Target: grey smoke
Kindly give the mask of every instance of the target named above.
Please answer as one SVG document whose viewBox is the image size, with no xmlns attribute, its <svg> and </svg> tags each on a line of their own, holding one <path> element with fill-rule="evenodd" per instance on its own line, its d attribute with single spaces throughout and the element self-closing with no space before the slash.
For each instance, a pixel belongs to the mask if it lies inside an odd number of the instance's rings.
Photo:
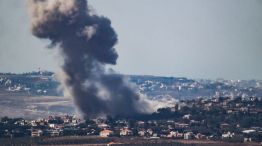
<svg viewBox="0 0 262 146">
<path fill-rule="evenodd" d="M 58 46 L 63 57 L 64 61 L 61 67 L 65 76 L 61 78 L 66 87 L 66 89 L 74 99 L 76 104 L 84 116 L 95 117 L 103 115 L 116 116 L 127 116 L 129 117 L 147 111 L 149 108 L 148 104 L 143 100 L 134 91 L 121 75 L 110 73 L 105 69 L 105 65 L 110 64 L 115 66 L 118 56 L 114 46 L 118 42 L 117 35 L 112 27 L 109 19 L 103 16 L 98 16 L 90 9 L 86 0 L 28 0 L 29 8 L 30 8 L 32 32 L 37 38 L 48 39 L 51 41 L 51 46 Z"/>
</svg>

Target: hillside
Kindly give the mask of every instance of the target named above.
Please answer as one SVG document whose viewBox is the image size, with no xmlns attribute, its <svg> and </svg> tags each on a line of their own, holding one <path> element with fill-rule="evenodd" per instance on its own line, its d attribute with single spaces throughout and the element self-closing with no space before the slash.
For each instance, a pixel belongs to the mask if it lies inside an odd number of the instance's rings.
<svg viewBox="0 0 262 146">
<path fill-rule="evenodd" d="M 0 76 L 0 116 L 21 117 L 27 117 L 27 118 L 47 116 L 51 114 L 53 115 L 72 114 L 76 112 L 76 109 L 73 104 L 73 100 L 69 97 L 64 97 L 62 91 L 57 90 L 60 84 L 56 78 L 55 74 L 51 72 L 30 72 L 32 73 L 16 74 L 7 74 L 1 73 Z M 163 102 L 169 102 L 173 103 L 173 101 L 194 99 L 201 98 L 226 97 L 234 98 L 236 97 L 247 98 L 252 96 L 261 97 L 262 95 L 262 82 L 257 80 L 243 81 L 239 80 L 235 81 L 231 80 L 196 80 L 179 77 L 168 77 L 150 76 L 126 75 L 126 77 L 130 82 L 134 84 L 137 91 L 146 96 L 152 100 L 158 100 Z"/>
</svg>

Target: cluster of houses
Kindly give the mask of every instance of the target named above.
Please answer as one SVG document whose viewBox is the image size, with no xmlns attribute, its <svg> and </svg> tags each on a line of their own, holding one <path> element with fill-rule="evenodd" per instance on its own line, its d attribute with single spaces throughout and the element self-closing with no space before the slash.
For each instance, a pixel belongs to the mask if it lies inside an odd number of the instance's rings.
<svg viewBox="0 0 262 146">
<path fill-rule="evenodd" d="M 107 129 L 102 130 L 99 134 L 99 136 L 104 137 L 106 137 L 115 136 L 116 132 L 119 132 L 119 136 L 123 137 L 126 136 L 137 136 L 145 138 L 156 139 L 164 138 L 165 139 L 175 139 L 194 140 L 224 140 L 229 141 L 232 139 L 237 139 L 237 142 L 250 142 L 254 141 L 252 136 L 252 133 L 254 133 L 262 130 L 261 128 L 258 130 L 254 130 L 254 127 L 250 128 L 251 129 L 241 131 L 241 133 L 236 133 L 228 131 L 229 132 L 224 132 L 221 136 L 213 135 L 207 135 L 200 133 L 195 133 L 189 130 L 189 131 L 169 130 L 169 132 L 163 133 L 163 131 L 159 132 L 157 132 L 151 129 L 142 129 L 138 131 L 136 131 L 137 133 L 136 135 L 133 130 L 127 127 L 122 129 L 119 131 L 121 132 Z M 256 139 L 255 141 L 258 142 Z"/>
<path fill-rule="evenodd" d="M 239 97 L 235 98 L 229 97 L 217 97 L 219 98 L 204 99 L 185 101 L 187 106 L 191 106 L 193 105 L 201 108 L 208 111 L 209 110 L 213 108 L 211 107 L 217 106 L 221 107 L 229 114 L 246 113 L 255 114 L 262 113 L 262 111 L 261 107 L 258 107 L 257 103 L 258 105 L 261 101 L 262 103 L 262 97 Z"/>
<path fill-rule="evenodd" d="M 93 122 L 93 132 L 90 132 L 90 129 L 84 127 L 90 127 L 90 125 L 83 120 L 80 119 L 75 116 L 67 116 L 56 117 L 50 116 L 48 118 L 29 121 L 22 119 L 15 122 L 15 125 L 26 126 L 30 128 L 29 130 L 31 133 L 31 137 L 52 136 L 63 136 L 66 129 L 77 129 L 83 131 L 85 135 L 96 135 L 102 137 L 112 137 L 116 136 L 125 137 L 141 137 L 155 139 L 163 138 L 174 139 L 183 139 L 188 140 L 195 139 L 204 140 L 213 139 L 215 135 L 208 135 L 201 133 L 197 133 L 190 130 L 191 124 L 176 122 L 173 120 L 169 120 L 165 121 L 161 120 L 137 121 L 131 124 L 129 120 L 117 120 L 111 123 L 104 119 L 94 119 Z M 262 131 L 262 128 L 258 127 L 252 127 L 242 131 L 242 137 L 243 141 L 248 142 L 253 140 L 251 136 L 254 132 Z M 233 138 L 235 137 L 239 137 L 239 133 L 227 131 L 221 135 L 220 140 Z M 229 127 L 229 124 L 224 123 L 219 125 L 221 129 L 225 129 Z M 184 115 L 183 118 L 188 120 L 192 117 L 189 115 Z"/>
<path fill-rule="evenodd" d="M 234 127 L 232 127 L 232 123 L 221 122 L 215 131 L 210 130 L 212 127 L 209 129 L 207 128 L 205 123 L 207 119 L 196 120 L 196 115 L 184 114 L 180 119 L 176 120 L 162 120 L 140 121 L 136 121 L 135 125 L 125 124 L 126 127 L 106 127 L 100 132 L 100 136 L 105 137 L 117 135 L 122 136 L 136 136 L 152 138 L 164 138 L 187 139 L 200 139 L 205 140 L 209 139 L 216 140 L 231 140 L 236 139 L 240 141 L 247 142 L 255 140 L 257 141 L 261 141 L 262 133 L 262 128 L 252 125 L 249 127 L 243 127 L 239 122 L 241 121 L 234 121 Z M 211 108 L 217 107 L 221 108 L 226 112 L 219 115 L 226 117 L 228 115 L 242 115 L 244 114 L 255 117 L 262 114 L 262 107 L 261 109 L 262 97 L 241 97 L 237 98 L 223 97 L 218 98 L 204 99 L 200 99 L 187 101 L 183 101 L 177 106 L 171 109 L 174 111 L 178 111 L 182 109 L 185 105 L 190 108 L 195 107 L 202 109 L 202 111 L 207 112 L 214 109 Z M 198 128 L 204 128 L 204 130 L 195 129 Z M 198 132 L 201 131 L 205 131 L 205 130 L 209 132 Z M 239 129 L 237 130 L 229 130 L 231 129 Z"/>
<path fill-rule="evenodd" d="M 156 122 L 158 121 L 148 121 L 157 124 L 152 128 L 145 129 L 147 128 L 140 128 L 145 124 L 149 124 L 142 121 L 139 121 L 135 124 L 138 124 L 136 128 L 140 129 L 139 130 L 129 127 L 124 127 L 119 129 L 117 128 L 111 128 L 107 125 L 106 124 L 102 127 L 104 128 L 101 132 L 100 130 L 99 136 L 104 137 L 108 137 L 115 136 L 117 135 L 122 137 L 125 136 L 135 136 L 151 138 L 163 138 L 178 139 L 193 140 L 191 139 L 204 140 L 215 140 L 215 135 L 206 135 L 202 133 L 195 133 L 189 130 L 190 129 L 190 125 L 189 124 L 179 123 L 169 120 L 167 125 L 158 125 L 161 124 Z M 257 128 L 256 130 L 254 126 L 252 128 L 245 130 L 242 131 L 242 140 L 245 142 L 252 141 L 252 139 L 249 134 L 262 130 L 262 128 Z M 235 137 L 239 137 L 239 134 L 236 134 L 228 131 L 228 132 L 223 133 L 220 138 L 216 137 L 220 140 L 226 139 L 230 139 Z M 220 126 L 221 128 L 225 128 L 230 125 L 226 124 L 221 124 Z M 156 128 L 155 126 L 163 127 L 159 130 L 154 129 Z"/>
<path fill-rule="evenodd" d="M 158 139 L 158 138 L 181 139 L 198 139 L 205 140 L 209 139 L 216 140 L 224 140 L 238 138 L 245 142 L 252 141 L 256 138 L 262 139 L 262 127 L 257 126 L 241 127 L 240 121 L 234 121 L 233 129 L 239 129 L 238 133 L 232 129 L 232 123 L 223 122 L 217 123 L 220 125 L 216 127 L 217 131 L 212 131 L 213 127 L 210 128 L 206 123 L 208 119 L 202 114 L 213 114 L 209 112 L 214 107 L 218 107 L 226 112 L 219 113 L 220 116 L 226 116 L 231 114 L 240 115 L 247 114 L 250 116 L 257 117 L 262 115 L 262 104 L 261 97 L 238 98 L 222 97 L 218 98 L 206 99 L 201 99 L 186 101 L 182 101 L 173 108 L 170 109 L 171 114 L 171 118 L 154 120 L 116 119 L 93 119 L 89 121 L 79 119 L 75 116 L 55 116 L 57 117 L 49 116 L 48 118 L 28 121 L 22 119 L 15 122 L 16 125 L 25 126 L 29 127 L 29 130 L 32 137 L 47 136 L 81 135 L 94 135 L 102 137 L 127 137 L 140 137 Z M 196 108 L 201 109 L 202 115 L 202 119 L 197 116 L 201 113 L 185 113 L 184 106 L 190 109 Z M 172 113 L 176 113 L 180 116 L 174 117 Z"/>
<path fill-rule="evenodd" d="M 220 129 L 224 132 L 220 135 L 215 135 L 196 132 L 193 132 L 192 129 L 195 125 L 200 125 L 202 121 L 198 121 L 193 119 L 191 114 L 186 114 L 182 116 L 181 121 L 171 120 L 167 120 L 137 121 L 136 120 L 134 124 L 130 124 L 130 121 L 124 119 L 122 120 L 117 120 L 113 123 L 109 123 L 104 119 L 93 119 L 96 128 L 79 128 L 79 124 L 85 123 L 85 121 L 77 118 L 73 116 L 50 117 L 46 119 L 33 120 L 30 122 L 31 128 L 31 136 L 34 137 L 45 135 L 54 136 L 59 136 L 64 134 L 64 130 L 70 128 L 80 130 L 87 135 L 98 135 L 102 137 L 119 136 L 135 136 L 151 138 L 164 138 L 187 139 L 221 139 L 228 139 L 236 137 L 239 137 L 239 133 L 235 133 L 230 131 L 226 131 L 222 129 L 229 129 L 231 125 L 227 123 L 220 123 Z M 236 99 L 226 98 L 202 99 L 189 101 L 185 104 L 189 107 L 193 105 L 201 108 L 205 110 L 210 110 L 214 106 L 219 106 L 224 108 L 228 113 L 237 112 L 255 112 L 260 113 L 262 108 L 257 108 L 252 104 L 256 101 L 261 101 L 261 98 L 255 97 L 251 97 L 249 98 L 242 99 L 239 101 L 234 100 Z M 249 129 L 245 129 L 241 132 L 241 136 L 243 136 L 244 141 L 252 141 L 252 139 L 249 135 L 255 132 L 262 131 L 262 129 L 258 127 L 250 127 Z M 20 121 L 21 126 L 26 124 L 25 121 Z M 178 109 L 171 109 L 174 110 L 179 110 L 182 108 L 178 106 Z M 242 101 L 251 101 L 246 103 Z M 87 127 L 90 125 L 86 125 Z"/>
<path fill-rule="evenodd" d="M 46 119 L 42 119 L 34 120 L 30 121 L 31 129 L 30 129 L 32 138 L 33 137 L 39 137 L 44 135 L 47 136 L 59 136 L 63 135 L 63 132 L 65 128 L 70 127 L 74 127 L 78 125 L 81 121 L 81 119 L 77 118 L 75 117 L 77 116 L 71 116 L 65 115 L 67 116 L 57 117 L 50 116 Z"/>
<path fill-rule="evenodd" d="M 8 74 L 4 75 L 0 73 L 0 91 L 10 94 L 27 95 L 38 95 L 36 96 L 43 95 L 57 95 L 56 90 L 56 88 L 58 84 L 53 75 L 50 75 L 50 73 L 47 75 L 42 75 L 41 73 L 31 74 L 33 75 L 27 74 L 29 75 L 23 74 Z"/>
</svg>

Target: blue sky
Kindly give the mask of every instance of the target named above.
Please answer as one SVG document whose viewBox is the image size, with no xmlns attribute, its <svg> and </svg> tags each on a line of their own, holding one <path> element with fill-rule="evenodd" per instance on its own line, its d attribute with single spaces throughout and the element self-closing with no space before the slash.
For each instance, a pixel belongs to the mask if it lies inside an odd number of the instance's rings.
<svg viewBox="0 0 262 146">
<path fill-rule="evenodd" d="M 118 72 L 126 74 L 143 74 L 173 76 L 183 76 L 191 78 L 207 78 L 214 79 L 218 78 L 233 79 L 262 79 L 262 1 L 258 0 L 189 0 L 93 0 L 89 1 L 98 14 L 106 16 L 112 20 L 112 24 L 119 36 L 119 42 L 116 48 L 119 54 L 118 64 L 113 68 Z M 0 0 L 0 72 L 23 72 L 35 70 L 39 67 L 48 70 L 56 71 L 59 60 L 59 55 L 55 50 L 45 49 L 49 41 L 35 38 L 30 34 L 29 21 L 27 14 L 26 4 L 24 0 Z"/>
</svg>

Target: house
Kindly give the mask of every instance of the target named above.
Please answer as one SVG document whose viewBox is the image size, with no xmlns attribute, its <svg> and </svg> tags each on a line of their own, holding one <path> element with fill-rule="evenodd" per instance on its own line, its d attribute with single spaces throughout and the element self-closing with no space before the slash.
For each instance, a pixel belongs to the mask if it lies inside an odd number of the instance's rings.
<svg viewBox="0 0 262 146">
<path fill-rule="evenodd" d="M 251 137 L 252 133 L 256 132 L 256 130 L 252 129 L 246 129 L 248 130 L 243 130 L 242 132 L 244 135 L 244 142 L 251 142 L 252 141 L 252 137 L 251 139 L 252 135 Z"/>
<path fill-rule="evenodd" d="M 132 135 L 132 131 L 130 130 L 126 127 L 121 129 L 120 130 L 120 136 L 127 136 Z"/>
<path fill-rule="evenodd" d="M 146 131 L 144 130 L 140 130 L 139 132 L 138 130 L 138 135 L 142 137 L 145 136 Z"/>
<path fill-rule="evenodd" d="M 174 138 L 178 138 L 182 139 L 184 135 L 183 133 L 177 133 L 176 137 Z"/>
<path fill-rule="evenodd" d="M 152 134 L 153 136 L 153 130 L 151 129 L 147 129 L 147 134 L 151 136 Z"/>
<path fill-rule="evenodd" d="M 206 136 L 200 133 L 197 133 L 195 136 L 196 139 L 206 139 Z"/>
<path fill-rule="evenodd" d="M 189 114 L 185 115 L 184 114 L 183 119 L 190 119 L 191 115 Z"/>
<path fill-rule="evenodd" d="M 101 136 L 99 137 L 108 137 L 113 134 L 113 131 L 109 130 L 104 130 L 102 131 L 101 131 L 99 135 Z"/>
<path fill-rule="evenodd" d="M 226 133 L 222 134 L 222 139 L 231 138 L 236 134 L 229 132 Z"/>
<path fill-rule="evenodd" d="M 66 115 L 67 116 L 62 117 L 62 121 L 63 119 L 64 123 L 68 123 L 67 124 L 72 122 L 72 118 L 74 117 L 70 116 Z"/>
<path fill-rule="evenodd" d="M 249 134 L 255 132 L 256 132 L 256 130 L 250 129 L 248 130 L 244 130 L 241 132 L 245 134 Z"/>
<path fill-rule="evenodd" d="M 81 121 L 80 119 L 73 118 L 72 120 L 72 124 L 75 126 L 79 124 Z"/>
<path fill-rule="evenodd" d="M 38 126 L 37 122 L 34 120 L 32 121 L 30 122 L 32 123 L 30 123 L 32 127 L 34 127 Z"/>
<path fill-rule="evenodd" d="M 26 120 L 18 120 L 20 121 L 16 121 L 15 124 L 18 125 L 24 126 L 28 123 L 27 122 Z"/>
<path fill-rule="evenodd" d="M 157 136 L 159 135 L 156 133 L 155 133 L 149 138 L 157 138 L 161 138 Z"/>
<path fill-rule="evenodd" d="M 56 124 L 50 124 L 49 122 L 48 126 L 51 128 L 55 128 L 56 126 Z"/>
<path fill-rule="evenodd" d="M 183 133 L 179 133 L 178 131 L 172 131 L 166 136 L 169 138 L 183 138 Z"/>
<path fill-rule="evenodd" d="M 177 133 L 176 131 L 173 131 L 169 132 L 170 133 L 166 136 L 169 138 L 175 137 Z"/>
<path fill-rule="evenodd" d="M 244 142 L 251 142 L 252 140 L 253 139 L 249 137 L 245 137 L 244 140 Z"/>
<path fill-rule="evenodd" d="M 41 130 L 32 130 L 31 133 L 31 137 L 39 137 L 43 135 L 43 131 Z"/>
<path fill-rule="evenodd" d="M 60 124 L 58 125 L 56 125 L 55 129 L 59 130 L 64 129 L 64 125 Z"/>
<path fill-rule="evenodd" d="M 189 139 L 193 139 L 194 138 L 194 134 L 192 132 L 188 132 L 184 134 L 184 139 L 189 140 Z"/>
</svg>

